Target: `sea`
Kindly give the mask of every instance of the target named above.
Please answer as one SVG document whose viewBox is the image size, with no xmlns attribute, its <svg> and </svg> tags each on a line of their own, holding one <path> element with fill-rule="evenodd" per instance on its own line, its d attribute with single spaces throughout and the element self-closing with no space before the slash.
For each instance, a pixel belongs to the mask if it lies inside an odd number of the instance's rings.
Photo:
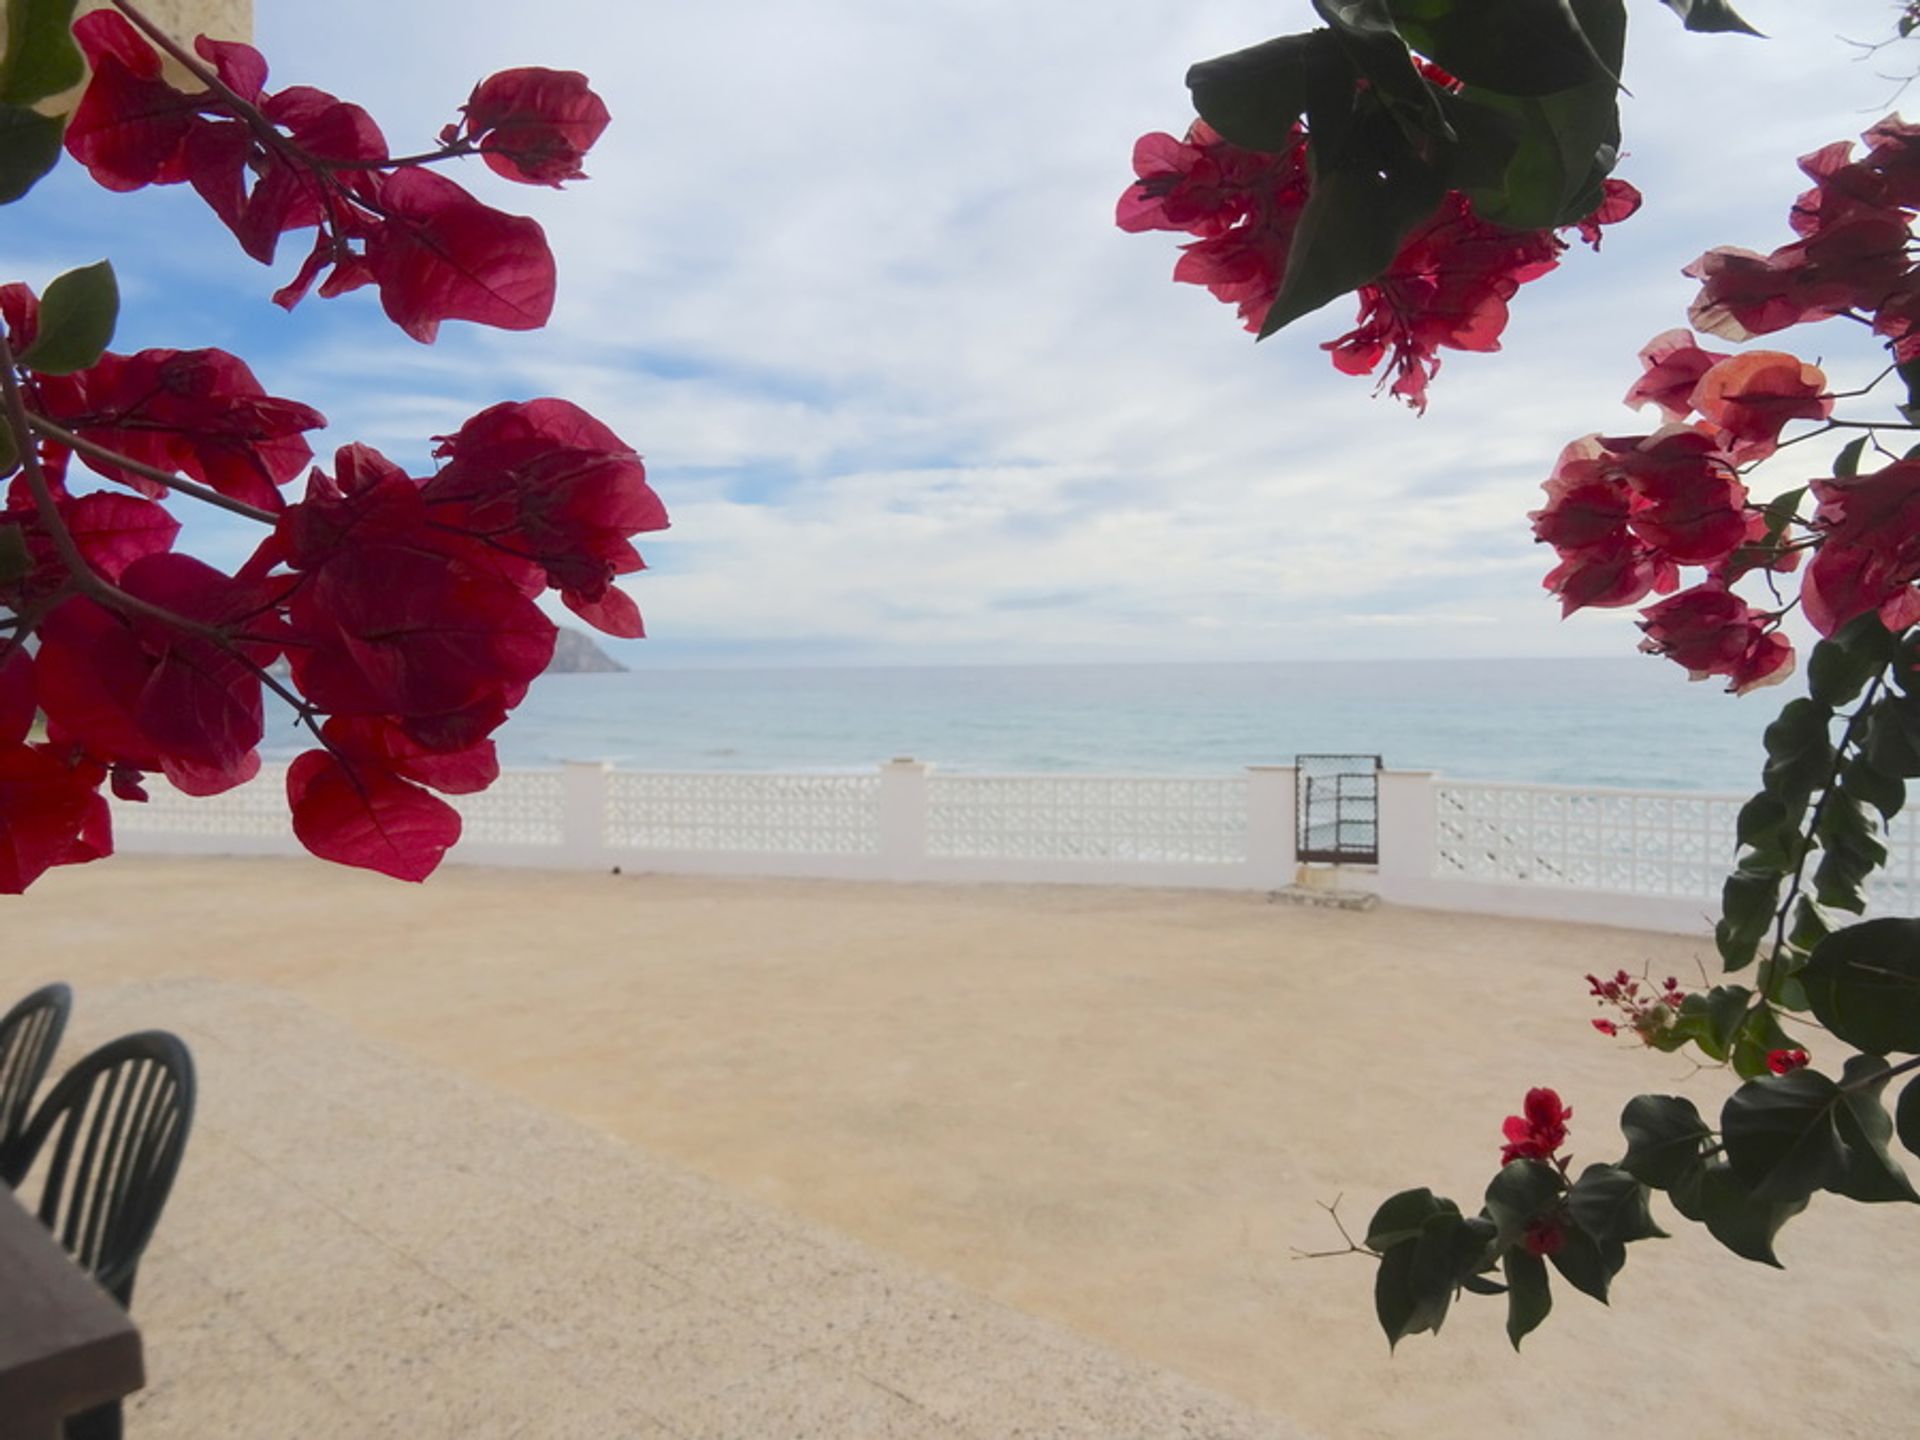
<svg viewBox="0 0 1920 1440">
<path fill-rule="evenodd" d="M 1301 753 L 1377 754 L 1390 768 L 1422 768 L 1457 777 L 1576 785 L 1749 792 L 1758 786 L 1763 728 L 1801 684 L 1730 697 L 1715 682 L 1691 684 L 1675 666 L 1646 657 L 1580 659 L 729 669 L 647 669 L 615 674 L 548 674 L 495 737 L 508 766 L 549 766 L 567 760 L 603 761 L 639 770 L 844 772 L 868 770 L 892 757 L 914 757 L 953 773 L 1229 775 L 1251 764 L 1288 764 Z M 268 747 L 288 754 L 299 745 L 292 734 L 277 726 Z"/>
</svg>

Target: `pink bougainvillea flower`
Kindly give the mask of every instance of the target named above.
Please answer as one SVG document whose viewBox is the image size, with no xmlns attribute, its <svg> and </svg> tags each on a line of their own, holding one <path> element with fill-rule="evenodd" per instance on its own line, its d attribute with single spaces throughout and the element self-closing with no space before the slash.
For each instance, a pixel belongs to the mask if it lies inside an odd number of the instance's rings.
<svg viewBox="0 0 1920 1440">
<path fill-rule="evenodd" d="M 1523 1105 L 1523 1114 L 1507 1117 L 1503 1125 L 1504 1144 L 1501 1154 L 1502 1165 L 1521 1159 L 1552 1161 L 1567 1138 L 1567 1123 L 1572 1117 L 1572 1109 L 1563 1106 L 1557 1092 L 1549 1088 L 1540 1087 L 1528 1090 Z"/>
<path fill-rule="evenodd" d="M 0 893 L 20 894 L 50 867 L 84 863 L 111 853 L 111 813 L 99 789 L 106 776 L 104 768 L 48 744 L 0 744 Z"/>
<path fill-rule="evenodd" d="M 1784 1075 L 1808 1066 L 1810 1062 L 1810 1056 L 1804 1049 L 1774 1049 L 1769 1052 L 1766 1061 L 1769 1071 L 1775 1075 Z"/>
<path fill-rule="evenodd" d="M 1865 475 L 1816 479 L 1810 487 L 1818 503 L 1812 523 L 1822 542 L 1807 567 L 1801 586 L 1802 606 L 1810 622 L 1824 635 L 1831 635 L 1850 619 L 1877 609 L 1884 623 L 1897 634 L 1920 621 L 1920 596 L 1913 584 L 1920 576 L 1920 461 L 1902 460 Z"/>
<path fill-rule="evenodd" d="M 1716 583 L 1709 582 L 1678 593 L 1644 610 L 1641 626 L 1646 635 L 1641 650 L 1668 657 L 1688 671 L 1690 680 L 1702 680 L 1714 675 L 1728 678 L 1730 692 L 1738 694 L 1785 680 L 1793 671 L 1793 651 L 1790 641 L 1777 630 L 1778 616 L 1757 610 Z"/>
<path fill-rule="evenodd" d="M 1619 1027 L 1615 1022 L 1595 1016 L 1590 1022 L 1595 1029 L 1604 1035 L 1615 1038 L 1619 1033 Z"/>
<path fill-rule="evenodd" d="M 1675 328 L 1655 337 L 1639 353 L 1643 374 L 1628 391 L 1623 403 L 1639 410 L 1651 401 L 1668 421 L 1684 422 L 1692 412 L 1692 395 L 1701 377 L 1717 363 L 1729 358 L 1726 354 L 1703 349 L 1697 345 L 1691 330 Z"/>
<path fill-rule="evenodd" d="M 375 763 L 343 760 L 333 753 L 315 750 L 298 755 L 287 772 L 287 789 L 295 834 L 310 851 L 323 858 L 416 882 L 431 874 L 461 833 L 461 817 L 447 802 Z"/>
<path fill-rule="evenodd" d="M 443 140 L 465 139 L 478 145 L 487 166 L 506 178 L 524 183 L 560 186 L 563 181 L 585 177 L 581 161 L 609 123 L 609 111 L 581 73 L 520 66 L 483 79 L 462 108 L 463 120 L 443 134 Z"/>
<path fill-rule="evenodd" d="M 1822 369 L 1785 352 L 1757 350 L 1721 359 L 1702 374 L 1688 401 L 1719 433 L 1720 442 L 1735 462 L 1743 464 L 1765 458 L 1777 449 L 1781 430 L 1790 420 L 1825 420 L 1831 413 L 1834 401 Z"/>
</svg>

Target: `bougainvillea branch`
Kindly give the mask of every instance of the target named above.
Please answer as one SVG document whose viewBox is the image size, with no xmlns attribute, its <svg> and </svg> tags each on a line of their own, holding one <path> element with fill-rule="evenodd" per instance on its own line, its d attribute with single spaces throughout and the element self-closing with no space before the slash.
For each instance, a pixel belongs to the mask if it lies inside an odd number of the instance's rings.
<svg viewBox="0 0 1920 1440">
<path fill-rule="evenodd" d="M 630 539 L 668 523 L 639 458 L 609 427 L 561 399 L 497 403 L 438 441 L 441 468 L 416 478 L 365 445 L 341 446 L 329 472 L 311 468 L 300 499 L 282 493 L 314 460 L 304 434 L 327 423 L 314 408 L 267 392 L 241 358 L 216 349 L 111 351 L 120 300 L 110 264 L 63 274 L 40 297 L 22 284 L 0 285 L 0 478 L 13 477 L 0 513 L 0 890 L 19 891 L 52 866 L 95 860 L 113 848 L 105 791 L 137 803 L 156 773 L 188 795 L 215 795 L 258 774 L 266 693 L 284 699 L 316 745 L 294 760 L 286 779 L 293 831 L 316 855 L 417 881 L 431 872 L 461 832 L 458 812 L 439 796 L 481 791 L 499 775 L 492 736 L 549 661 L 557 629 L 535 601 L 547 591 L 608 634 L 640 636 L 640 612 L 615 581 L 642 568 Z M 429 341 L 446 318 L 533 329 L 552 302 L 552 262 L 537 224 L 490 209 L 422 163 L 474 154 L 507 179 L 546 186 L 581 177 L 580 159 L 606 125 L 606 111 L 578 74 L 521 68 L 482 81 L 433 155 L 393 158 L 366 112 L 307 86 L 268 93 L 266 61 L 248 46 L 199 38 L 189 53 L 130 3 L 82 17 L 73 31 L 94 72 L 66 132 L 65 148 L 110 190 L 189 182 L 256 260 L 271 261 L 280 233 L 313 227 L 315 248 L 277 300 L 290 308 L 316 280 L 323 296 L 374 284 L 389 315 L 416 340 Z M 206 503 L 265 529 L 250 558 L 231 574 L 178 551 L 173 501 Z M 162 74 L 161 55 L 177 60 L 202 88 L 181 91 Z M 75 460 L 105 484 L 82 492 L 71 484 Z M 56 157 L 8 155 L 7 174 Z"/>
</svg>

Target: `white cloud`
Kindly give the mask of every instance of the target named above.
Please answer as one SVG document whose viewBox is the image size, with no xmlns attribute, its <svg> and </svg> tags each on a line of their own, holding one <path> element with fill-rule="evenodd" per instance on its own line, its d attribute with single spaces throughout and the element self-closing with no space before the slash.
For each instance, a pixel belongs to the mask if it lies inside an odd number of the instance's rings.
<svg viewBox="0 0 1920 1440">
<path fill-rule="evenodd" d="M 815 649 L 917 659 L 1610 652 L 1631 643 L 1627 616 L 1557 623 L 1523 519 L 1558 448 L 1575 434 L 1635 424 L 1618 405 L 1644 339 L 1681 321 L 1690 289 L 1677 267 L 1713 243 L 1778 244 L 1800 152 L 1864 127 L 1886 89 L 1833 35 L 1877 36 L 1893 14 L 1884 0 L 1748 0 L 1770 42 L 1685 35 L 1659 5 L 1634 3 L 1626 174 L 1648 193 L 1645 213 L 1519 296 L 1503 356 L 1450 356 L 1423 421 L 1331 370 L 1316 345 L 1347 327 L 1341 304 L 1256 349 L 1203 291 L 1169 284 L 1175 236 L 1123 237 L 1110 222 L 1136 133 L 1184 125 L 1186 63 L 1312 21 L 1306 4 L 1040 6 L 1008 0 L 902 6 L 863 0 L 650 7 L 571 0 L 508 8 L 343 0 L 327 8 L 261 3 L 257 31 L 280 83 L 315 82 L 368 105 L 398 143 L 429 137 L 482 73 L 515 63 L 586 69 L 616 116 L 583 184 L 556 195 L 465 176 L 492 201 L 538 214 L 560 257 L 563 290 L 554 325 L 536 337 L 449 331 L 433 351 L 365 321 L 366 294 L 274 320 L 270 388 L 319 403 L 341 437 L 365 438 L 423 465 L 429 436 L 497 397 L 551 392 L 579 400 L 642 450 L 676 520 L 639 589 L 654 633 L 677 643 L 777 640 L 801 660 Z M 152 292 L 176 269 L 200 279 L 222 236 L 210 223 L 150 237 L 133 279 Z M 271 284 L 234 254 L 242 294 L 262 296 Z"/>
</svg>

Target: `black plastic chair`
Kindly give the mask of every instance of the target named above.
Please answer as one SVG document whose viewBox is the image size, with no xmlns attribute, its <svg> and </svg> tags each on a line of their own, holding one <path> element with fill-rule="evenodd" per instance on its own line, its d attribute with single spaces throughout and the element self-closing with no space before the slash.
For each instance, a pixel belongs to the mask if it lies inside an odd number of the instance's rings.
<svg viewBox="0 0 1920 1440">
<path fill-rule="evenodd" d="M 53 1086 L 25 1130 L 23 1180 L 41 1179 L 37 1213 L 63 1246 L 123 1307 L 130 1305 L 138 1264 L 171 1191 L 191 1125 L 195 1095 L 194 1069 L 188 1047 L 170 1032 L 148 1031 L 117 1038 L 76 1062 Z M 67 1419 L 63 1432 L 68 1440 L 117 1440 L 122 1433 L 120 1404 L 115 1402 Z"/>
<path fill-rule="evenodd" d="M 22 1177 L 42 1174 L 37 1213 L 69 1252 L 123 1306 L 130 1303 L 137 1264 L 161 1214 L 179 1166 L 191 1124 L 195 1094 L 194 1068 L 187 1046 L 171 1033 L 150 1030 L 112 1040 L 75 1063 L 52 1087 L 27 1128 L 23 1144 L 28 1156 Z"/>
<path fill-rule="evenodd" d="M 25 1168 L 23 1140 L 33 1098 L 52 1060 L 71 1011 L 72 993 L 67 985 L 55 982 L 30 993 L 0 1018 L 0 1182 L 14 1187 Z"/>
</svg>

